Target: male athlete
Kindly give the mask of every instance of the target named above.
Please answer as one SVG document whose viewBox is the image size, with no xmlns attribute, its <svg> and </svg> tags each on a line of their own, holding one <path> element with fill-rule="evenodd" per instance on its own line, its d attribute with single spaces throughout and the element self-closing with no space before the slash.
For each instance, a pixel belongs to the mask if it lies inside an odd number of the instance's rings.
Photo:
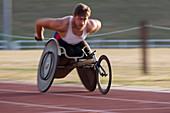
<svg viewBox="0 0 170 113">
<path fill-rule="evenodd" d="M 72 51 L 71 47 L 72 48 L 76 50 L 77 47 L 81 47 L 82 49 L 82 42 L 85 46 L 84 40 L 88 34 L 98 31 L 101 27 L 101 23 L 99 20 L 93 19 L 89 19 L 91 12 L 90 8 L 87 5 L 80 3 L 76 5 L 76 6 L 73 13 L 73 16 L 68 16 L 61 18 L 43 18 L 36 21 L 36 26 L 35 24 L 36 30 L 36 34 L 35 39 L 39 41 L 40 40 L 44 40 L 44 35 L 43 37 L 44 32 L 44 28 L 52 30 L 57 31 L 57 34 L 53 37 L 56 38 L 58 40 L 59 44 L 67 49 L 69 50 L 67 51 Z M 78 53 L 74 53 L 75 52 L 73 49 L 73 55 L 76 54 L 80 54 Z"/>
</svg>

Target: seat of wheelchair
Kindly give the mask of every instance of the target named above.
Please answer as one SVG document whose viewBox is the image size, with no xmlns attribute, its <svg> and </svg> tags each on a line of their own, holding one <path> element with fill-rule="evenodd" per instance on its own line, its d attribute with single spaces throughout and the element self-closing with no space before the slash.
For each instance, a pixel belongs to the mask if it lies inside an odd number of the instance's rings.
<svg viewBox="0 0 170 113">
<path fill-rule="evenodd" d="M 78 46 L 67 46 L 69 45 L 65 46 L 61 46 L 60 44 L 61 53 L 64 54 L 65 54 L 66 57 L 77 57 L 82 58 L 84 56 L 84 52 L 81 50 L 83 49 Z"/>
<path fill-rule="evenodd" d="M 81 58 L 85 55 L 84 54 L 83 50 L 82 50 L 85 46 L 83 42 L 77 43 L 79 44 L 72 45 L 65 42 L 63 44 L 63 41 L 60 36 L 58 32 L 56 31 L 54 34 L 54 38 L 57 39 L 57 40 L 59 43 L 61 50 L 61 52 L 63 55 L 64 53 L 66 57 L 70 57 L 73 58 L 74 57 Z"/>
</svg>

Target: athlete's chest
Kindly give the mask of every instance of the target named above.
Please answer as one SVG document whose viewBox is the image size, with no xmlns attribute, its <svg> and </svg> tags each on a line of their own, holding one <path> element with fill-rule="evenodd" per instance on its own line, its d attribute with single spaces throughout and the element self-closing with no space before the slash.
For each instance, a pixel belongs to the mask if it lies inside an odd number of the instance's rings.
<svg viewBox="0 0 170 113">
<path fill-rule="evenodd" d="M 84 32 L 73 28 L 72 31 L 73 34 L 77 36 L 81 36 L 83 33 Z"/>
<path fill-rule="evenodd" d="M 77 29 L 72 29 L 71 31 L 73 35 L 78 36 L 82 36 L 83 32 L 84 31 L 75 30 Z M 66 37 L 66 36 L 68 32 L 68 28 L 66 31 L 62 32 L 59 33 L 62 38 Z"/>
</svg>

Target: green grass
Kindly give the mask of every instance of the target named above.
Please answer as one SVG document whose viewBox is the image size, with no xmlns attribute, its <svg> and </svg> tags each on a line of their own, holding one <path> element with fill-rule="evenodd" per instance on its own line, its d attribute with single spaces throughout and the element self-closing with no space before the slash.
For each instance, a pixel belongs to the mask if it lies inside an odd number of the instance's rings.
<svg viewBox="0 0 170 113">
<path fill-rule="evenodd" d="M 163 26 L 170 27 L 170 17 L 169 13 L 170 7 L 169 8 L 170 1 L 168 0 L 112 0 L 58 0 L 14 0 L 16 1 L 12 1 L 12 7 L 13 11 L 12 18 L 12 34 L 16 35 L 25 36 L 32 36 L 35 31 L 34 25 L 35 21 L 39 18 L 50 17 L 56 18 L 58 17 L 62 17 L 68 15 L 72 15 L 72 12 L 74 7 L 77 3 L 82 2 L 90 6 L 92 10 L 92 14 L 91 18 L 95 18 L 101 20 L 102 22 L 102 28 L 99 33 L 103 33 L 113 31 L 120 30 L 137 26 L 139 26 L 139 22 L 142 20 L 148 20 L 150 24 Z M 126 39 L 139 38 L 139 32 L 140 31 L 136 30 L 134 31 L 128 32 L 102 37 L 100 38 L 115 39 Z M 150 31 L 151 35 L 150 38 L 169 38 L 169 32 L 168 32 L 164 30 L 152 30 Z M 51 37 L 53 32 L 53 31 L 46 30 L 46 37 Z M 0 32 L 2 32 L 2 13 L 0 16 Z M 2 2 L 0 2 L 0 6 L 2 6 Z"/>
</svg>

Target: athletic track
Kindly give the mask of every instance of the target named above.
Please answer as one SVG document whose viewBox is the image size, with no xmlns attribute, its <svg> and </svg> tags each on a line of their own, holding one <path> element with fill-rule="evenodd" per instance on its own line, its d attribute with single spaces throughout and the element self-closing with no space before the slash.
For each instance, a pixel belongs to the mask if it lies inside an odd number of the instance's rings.
<svg viewBox="0 0 170 113">
<path fill-rule="evenodd" d="M 152 92 L 139 91 L 121 90 L 117 90 L 113 89 L 106 95 L 102 95 L 97 89 L 93 92 L 88 92 L 84 87 L 80 87 L 62 86 L 53 85 L 47 93 L 41 93 L 37 90 L 37 86 L 33 84 L 21 84 L 0 82 L 0 113 L 170 113 L 170 93 Z"/>
</svg>

